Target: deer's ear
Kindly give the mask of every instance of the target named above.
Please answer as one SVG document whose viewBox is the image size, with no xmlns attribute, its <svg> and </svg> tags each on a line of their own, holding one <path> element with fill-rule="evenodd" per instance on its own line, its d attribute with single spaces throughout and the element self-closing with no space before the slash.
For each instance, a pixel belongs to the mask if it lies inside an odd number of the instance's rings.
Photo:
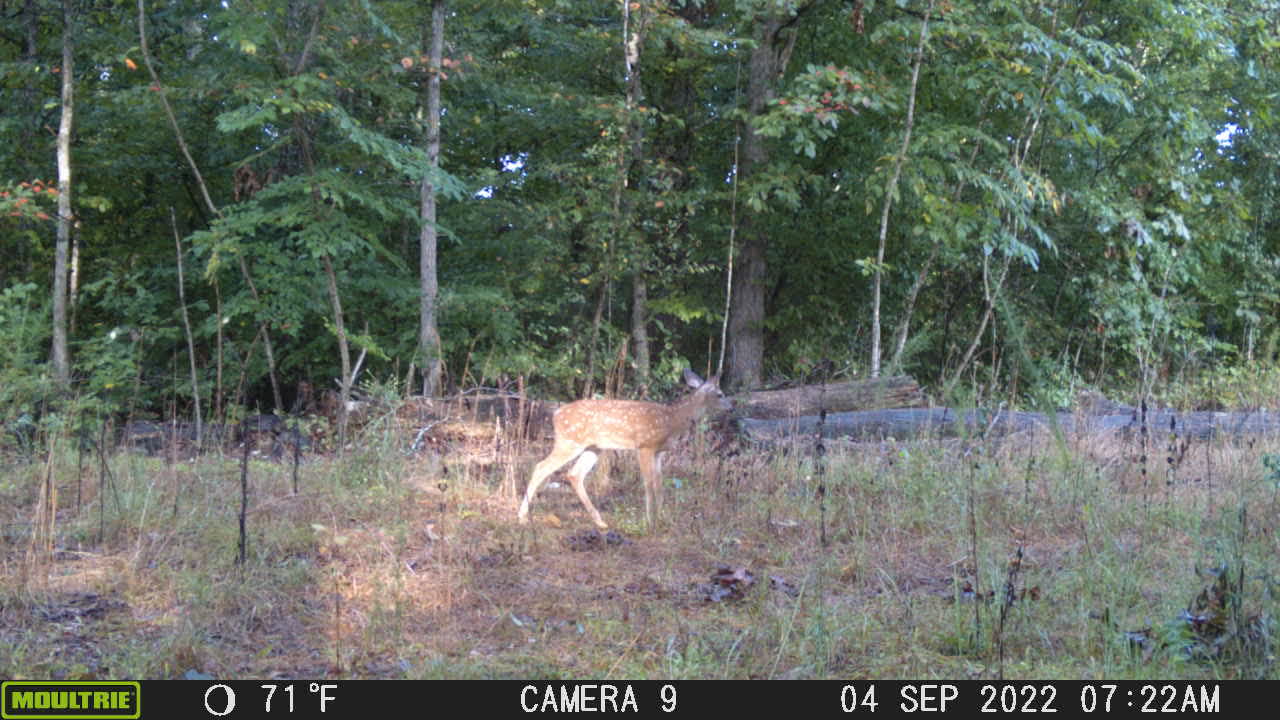
<svg viewBox="0 0 1280 720">
<path fill-rule="evenodd" d="M 700 376 L 690 369 L 686 368 L 683 373 L 683 376 L 686 382 L 690 387 L 697 388 L 704 384 L 704 380 Z"/>
</svg>

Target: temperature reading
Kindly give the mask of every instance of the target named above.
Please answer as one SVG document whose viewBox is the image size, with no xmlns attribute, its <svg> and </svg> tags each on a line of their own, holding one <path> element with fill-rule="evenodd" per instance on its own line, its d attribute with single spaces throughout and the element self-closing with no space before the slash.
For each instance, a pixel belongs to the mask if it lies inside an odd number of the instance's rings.
<svg viewBox="0 0 1280 720">
<path fill-rule="evenodd" d="M 265 703 L 265 712 L 270 713 L 272 709 L 272 700 L 278 686 L 273 684 L 269 684 L 261 686 L 268 690 L 267 697 Z M 291 684 L 284 686 L 284 691 L 288 697 L 288 712 L 292 713 L 294 709 L 294 686 Z"/>
<path fill-rule="evenodd" d="M 328 691 L 335 689 L 337 685 L 331 684 L 325 684 L 311 683 L 308 691 L 319 695 L 320 703 L 320 711 L 325 713 L 328 709 L 328 703 L 336 698 L 328 693 Z"/>
<path fill-rule="evenodd" d="M 291 714 L 294 710 L 294 686 L 291 684 L 280 686 L 273 684 L 265 684 L 261 686 L 268 691 L 265 703 L 265 711 L 269 714 L 272 710 L 272 701 L 278 688 L 287 695 L 287 712 Z M 329 693 L 337 686 L 333 684 L 321 684 L 312 682 L 308 686 L 306 691 L 319 697 L 319 712 L 327 712 L 329 703 L 337 699 Z"/>
</svg>

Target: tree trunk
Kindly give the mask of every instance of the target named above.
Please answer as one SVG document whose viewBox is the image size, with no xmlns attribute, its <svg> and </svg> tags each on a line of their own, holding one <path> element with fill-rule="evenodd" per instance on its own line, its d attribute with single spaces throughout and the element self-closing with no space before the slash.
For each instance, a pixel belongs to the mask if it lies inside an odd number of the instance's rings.
<svg viewBox="0 0 1280 720">
<path fill-rule="evenodd" d="M 274 405 L 277 412 L 284 412 L 284 407 L 276 371 L 276 363 L 273 344 L 267 322 L 259 320 L 259 327 L 263 339 L 264 353 L 267 363 L 269 380 L 272 388 Z M 262 302 L 255 284 L 250 273 L 248 265 L 243 253 L 239 252 L 237 254 L 242 275 L 259 310 L 262 306 Z"/>
<path fill-rule="evenodd" d="M 622 193 L 630 186 L 640 191 L 643 187 L 639 179 L 632 183 L 632 175 L 641 173 L 644 161 L 645 133 L 642 119 L 637 116 L 643 97 L 641 54 L 649 15 L 647 3 L 642 1 L 635 4 L 633 17 L 631 0 L 622 0 L 625 75 L 627 83 L 627 131 L 624 139 L 628 152 L 624 159 L 620 181 Z M 643 394 L 647 391 L 650 373 L 650 352 L 647 331 L 648 310 L 647 305 L 648 292 L 646 272 L 650 256 L 649 247 L 641 247 L 634 250 L 635 266 L 632 273 L 631 337 L 637 379 Z M 634 201 L 618 202 L 619 228 L 621 233 L 627 234 L 634 208 Z"/>
<path fill-rule="evenodd" d="M 68 296 L 69 312 L 68 324 L 70 336 L 76 336 L 78 301 L 78 291 L 81 279 L 80 252 L 81 248 L 80 233 L 78 228 L 74 222 L 71 229 Z"/>
<path fill-rule="evenodd" d="M 944 401 L 950 396 L 951 391 L 961 378 L 979 345 L 993 314 L 996 296 L 1001 292 L 1010 267 L 1012 256 L 1006 255 L 1000 275 L 992 289 L 989 274 L 989 256 L 984 256 L 983 263 L 983 280 L 984 286 L 985 308 L 979 327 L 956 368 L 950 380 L 945 384 L 943 394 Z"/>
<path fill-rule="evenodd" d="M 175 241 L 178 282 L 179 305 L 188 347 L 190 376 L 193 394 L 195 429 L 195 444 L 197 449 L 203 448 L 203 432 L 201 402 L 196 361 L 196 355 L 193 336 L 185 296 L 185 290 L 184 269 L 182 259 L 183 250 L 176 222 L 176 215 L 171 205 L 170 212 L 172 228 Z"/>
<path fill-rule="evenodd" d="M 144 0 L 138 0 L 138 23 L 140 43 L 144 63 L 152 80 L 182 155 L 191 169 L 205 205 L 212 214 L 222 218 L 222 212 L 213 201 L 198 165 L 196 163 L 185 140 L 151 59 L 146 31 Z M 268 370 L 276 411 L 283 411 L 283 403 L 276 372 L 276 365 L 270 333 L 266 322 L 258 319 L 259 329 L 263 338 Z M 238 252 L 237 257 L 240 270 L 254 300 L 260 310 L 262 302 L 242 252 Z"/>
<path fill-rule="evenodd" d="M 336 272 L 330 250 L 320 254 L 334 321 L 334 329 L 338 344 L 341 367 L 339 383 L 338 420 L 338 446 L 341 453 L 346 446 L 349 415 L 349 402 L 356 371 L 352 369 L 349 339 L 345 329 L 345 322 Z M 311 18 L 311 27 L 306 40 L 299 52 L 293 71 L 296 76 L 307 70 L 310 52 L 326 10 L 326 4 L 321 2 L 315 5 Z M 302 115 L 294 115 L 295 132 L 298 139 L 304 169 L 307 176 L 313 178 L 316 174 L 315 160 L 311 135 Z M 312 184 L 311 193 L 314 205 L 318 214 L 325 212 L 325 205 L 316 186 Z M 290 5 L 291 14 L 305 5 Z M 302 17 L 300 13 L 295 16 L 300 24 Z M 281 56 L 288 56 L 282 49 Z"/>
<path fill-rule="evenodd" d="M 757 224 L 744 219 L 743 240 L 739 250 L 731 293 L 732 298 L 729 325 L 727 385 L 737 391 L 752 389 L 762 384 L 763 366 L 763 328 L 765 313 L 765 291 L 767 235 L 751 227 Z"/>
<path fill-rule="evenodd" d="M 608 296 L 609 283 L 607 273 L 600 288 L 587 345 L 586 370 L 582 394 L 583 399 L 591 397 L 594 385 L 595 360 L 597 352 L 597 345 L 605 307 Z"/>
<path fill-rule="evenodd" d="M 345 448 L 348 419 L 348 407 L 353 379 L 351 369 L 350 350 L 344 324 L 341 302 L 335 273 L 331 259 L 328 255 L 323 255 L 323 262 L 335 323 L 335 330 L 339 346 L 341 366 L 340 393 L 338 413 L 338 426 L 339 448 Z"/>
<path fill-rule="evenodd" d="M 214 404 L 213 419 L 218 423 L 224 423 L 225 419 L 222 411 L 223 393 L 223 369 L 224 365 L 223 346 L 223 316 L 219 281 L 215 276 L 212 280 L 215 296 L 216 346 L 216 362 Z"/>
<path fill-rule="evenodd" d="M 39 66 L 39 17 L 36 0 L 26 0 L 22 12 L 24 44 L 22 59 L 30 67 Z M 30 122 L 22 123 L 17 139 L 18 147 L 32 147 L 33 140 L 40 132 L 44 117 L 42 113 L 32 113 Z M 34 83 L 26 83 L 24 88 L 17 97 L 24 107 L 34 107 L 40 88 Z"/>
<path fill-rule="evenodd" d="M 919 293 L 926 281 L 932 265 L 940 251 L 941 243 L 935 243 L 926 261 L 917 272 L 903 308 L 902 317 L 895 338 L 893 355 L 889 364 L 889 372 L 896 372 L 901 370 L 902 359 L 909 332 L 909 327 Z"/>
<path fill-rule="evenodd" d="M 883 269 L 889 219 L 892 201 L 909 148 L 913 128 L 917 86 L 927 37 L 928 23 L 935 3 L 931 0 L 922 21 L 913 63 L 904 132 L 900 149 L 895 161 L 893 173 L 886 187 L 879 230 L 878 245 L 873 284 L 870 374 L 872 378 L 879 377 L 881 370 L 881 316 Z"/>
<path fill-rule="evenodd" d="M 61 106 L 61 116 L 57 140 L 58 192 L 59 190 L 52 306 L 53 318 L 52 362 L 55 382 L 63 391 L 70 388 L 70 376 L 67 331 L 67 288 L 69 249 L 73 220 L 71 204 L 72 181 L 71 170 L 71 136 L 73 123 L 74 93 L 73 42 L 71 0 L 62 0 L 63 24 Z"/>
<path fill-rule="evenodd" d="M 650 366 L 651 362 L 649 344 L 647 332 L 647 283 L 643 271 L 638 271 L 633 275 L 632 300 L 632 343 L 637 380 L 642 390 L 642 396 L 646 395 L 650 376 Z"/>
<path fill-rule="evenodd" d="M 420 279 L 420 313 L 419 346 L 423 370 L 423 396 L 438 397 L 442 390 L 441 342 L 438 331 L 436 306 L 438 291 L 437 260 L 437 212 L 434 179 L 439 166 L 441 106 L 440 99 L 440 74 L 442 69 L 445 10 L 444 0 L 433 0 L 430 45 L 431 63 L 427 88 L 427 138 L 428 170 L 421 183 Z"/>
<path fill-rule="evenodd" d="M 749 217 L 743 221 L 742 242 L 732 285 L 729 327 L 729 386 L 737 390 L 753 389 L 762 382 L 767 265 L 768 227 L 759 217 Z M 795 32 L 787 29 L 795 17 L 776 11 L 757 19 L 756 44 L 750 55 L 747 86 L 747 109 L 749 118 L 762 114 L 773 97 L 780 76 L 784 71 L 795 40 Z M 739 167 L 734 170 L 746 181 L 769 161 L 766 139 L 747 122 L 742 129 L 743 142 Z"/>
</svg>

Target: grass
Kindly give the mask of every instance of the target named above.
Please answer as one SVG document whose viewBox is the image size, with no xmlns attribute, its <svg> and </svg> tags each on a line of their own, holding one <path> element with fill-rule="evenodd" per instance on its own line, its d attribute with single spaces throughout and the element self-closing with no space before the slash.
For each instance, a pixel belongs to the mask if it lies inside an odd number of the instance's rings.
<svg viewBox="0 0 1280 720">
<path fill-rule="evenodd" d="M 949 439 L 870 443 L 828 441 L 821 457 L 806 438 L 791 446 L 712 453 L 704 434 L 668 459 L 664 515 L 656 533 L 643 529 L 643 495 L 633 457 L 614 456 L 610 491 L 594 493 L 602 512 L 625 543 L 602 543 L 568 485 L 543 489 L 526 528 L 514 522 L 519 495 L 545 443 L 476 453 L 474 440 L 407 457 L 383 429 L 366 448 L 339 458 L 313 457 L 301 467 L 301 493 L 293 495 L 290 465 L 251 459 L 247 563 L 237 565 L 239 458 L 214 456 L 174 463 L 124 452 L 108 458 L 111 479 L 102 491 L 98 467 L 58 444 L 49 462 L 9 462 L 0 474 L 0 672 L 4 679 L 180 678 L 191 672 L 216 677 L 487 678 L 872 678 L 1274 679 L 1279 499 L 1262 457 L 1280 451 L 1278 438 L 1194 444 L 1175 468 L 1154 450 L 1145 464 L 1137 447 L 1114 441 L 1017 437 L 999 443 Z M 737 597 L 709 600 L 717 567 L 747 568 L 755 581 Z M 46 474 L 54 480 L 56 499 L 40 491 Z"/>
</svg>

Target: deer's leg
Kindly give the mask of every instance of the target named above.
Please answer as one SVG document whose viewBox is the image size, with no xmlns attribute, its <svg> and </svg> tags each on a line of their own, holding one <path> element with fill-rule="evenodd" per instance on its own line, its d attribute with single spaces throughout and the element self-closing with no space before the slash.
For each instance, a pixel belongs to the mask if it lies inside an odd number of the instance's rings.
<svg viewBox="0 0 1280 720">
<path fill-rule="evenodd" d="M 584 448 L 571 444 L 563 444 L 557 441 L 550 455 L 536 465 L 528 485 L 525 496 L 518 511 L 518 519 L 521 524 L 527 524 L 529 507 L 532 500 L 536 495 L 541 486 L 549 476 L 565 464 L 581 453 Z"/>
<path fill-rule="evenodd" d="M 595 525 L 602 530 L 607 529 L 607 525 L 603 520 L 588 495 L 585 486 L 585 479 L 593 468 L 598 459 L 598 455 L 593 451 L 587 450 L 580 455 L 577 461 L 569 473 L 569 479 L 580 500 L 589 513 Z"/>
<path fill-rule="evenodd" d="M 654 449 L 638 448 L 638 455 L 640 468 L 645 488 L 645 510 L 647 527 L 651 530 L 655 527 L 656 513 L 661 508 L 661 478 L 658 472 L 659 462 Z"/>
<path fill-rule="evenodd" d="M 655 455 L 655 467 L 654 471 L 655 477 L 655 496 L 656 504 L 655 513 L 660 515 L 662 511 L 663 501 L 663 465 L 666 452 L 659 450 Z"/>
<path fill-rule="evenodd" d="M 595 486 L 598 495 L 606 495 L 610 492 L 611 482 L 610 474 L 611 470 L 612 455 L 600 451 L 597 452 L 600 462 L 598 465 L 600 471 L 595 482 Z"/>
</svg>

